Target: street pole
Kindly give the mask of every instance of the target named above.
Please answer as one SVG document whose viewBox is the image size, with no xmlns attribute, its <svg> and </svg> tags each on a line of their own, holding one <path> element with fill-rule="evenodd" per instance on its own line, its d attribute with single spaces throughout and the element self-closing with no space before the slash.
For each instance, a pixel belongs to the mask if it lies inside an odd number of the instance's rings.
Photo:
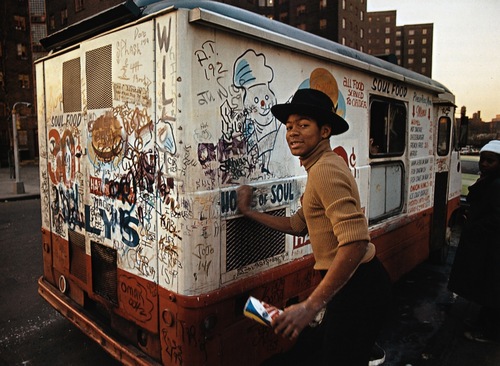
<svg viewBox="0 0 500 366">
<path fill-rule="evenodd" d="M 19 155 L 18 139 L 17 124 L 17 113 L 16 108 L 18 104 L 23 104 L 29 107 L 31 104 L 27 102 L 17 102 L 13 105 L 12 112 L 12 116 L 13 138 L 13 148 L 15 172 L 15 182 L 13 186 L 13 190 L 15 194 L 21 194 L 25 193 L 24 184 L 20 178 Z"/>
</svg>

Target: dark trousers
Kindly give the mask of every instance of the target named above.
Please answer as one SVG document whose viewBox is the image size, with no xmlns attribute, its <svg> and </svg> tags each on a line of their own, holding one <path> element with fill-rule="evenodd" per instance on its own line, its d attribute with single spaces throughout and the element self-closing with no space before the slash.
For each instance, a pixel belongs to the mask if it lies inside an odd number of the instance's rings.
<svg viewBox="0 0 500 366">
<path fill-rule="evenodd" d="M 370 358 L 370 352 L 382 327 L 387 320 L 392 308 L 392 295 L 391 284 L 387 273 L 377 258 L 368 263 L 360 265 L 350 280 L 334 298 L 328 304 L 323 320 L 319 326 L 304 329 L 293 348 L 287 353 L 279 354 L 262 364 L 267 366 L 294 365 L 304 365 L 367 366 Z"/>
</svg>

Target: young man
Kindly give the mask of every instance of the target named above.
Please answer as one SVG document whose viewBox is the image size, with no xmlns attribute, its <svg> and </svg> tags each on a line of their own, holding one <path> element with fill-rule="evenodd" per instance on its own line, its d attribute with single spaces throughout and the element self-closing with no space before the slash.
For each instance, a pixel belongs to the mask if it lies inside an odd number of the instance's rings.
<svg viewBox="0 0 500 366">
<path fill-rule="evenodd" d="M 317 287 L 305 301 L 286 308 L 282 314 L 273 321 L 272 325 L 276 333 L 293 340 L 297 339 L 295 346 L 288 354 L 278 355 L 266 364 L 273 365 L 331 365 L 368 366 L 370 353 L 390 307 L 391 297 L 391 286 L 387 274 L 375 255 L 375 247 L 370 241 L 367 222 L 360 205 L 360 199 L 356 183 L 344 160 L 333 152 L 329 142 L 330 136 L 345 132 L 348 128 L 347 122 L 336 113 L 332 100 L 323 92 L 312 89 L 299 89 L 289 103 L 275 105 L 271 111 L 286 127 L 286 137 L 291 153 L 299 158 L 308 175 L 307 183 L 302 199 L 302 206 L 292 217 L 277 217 L 251 210 L 252 190 L 248 185 L 240 187 L 238 193 L 238 207 L 243 215 L 264 225 L 292 235 L 309 235 L 315 260 L 315 269 L 321 272 L 322 280 Z M 326 311 L 320 326 L 299 337 L 301 333 L 324 307 Z"/>
</svg>

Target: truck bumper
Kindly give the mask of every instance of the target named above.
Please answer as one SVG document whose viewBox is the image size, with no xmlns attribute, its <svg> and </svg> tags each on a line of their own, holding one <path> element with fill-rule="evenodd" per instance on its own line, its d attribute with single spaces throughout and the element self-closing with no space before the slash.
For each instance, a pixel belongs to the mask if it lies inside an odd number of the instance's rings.
<svg viewBox="0 0 500 366">
<path fill-rule="evenodd" d="M 101 323 L 84 309 L 68 297 L 63 294 L 41 276 L 38 281 L 38 293 L 54 308 L 90 338 L 96 342 L 107 352 L 113 357 L 125 365 L 162 365 L 151 358 L 134 346 L 113 336 L 113 331 Z"/>
</svg>

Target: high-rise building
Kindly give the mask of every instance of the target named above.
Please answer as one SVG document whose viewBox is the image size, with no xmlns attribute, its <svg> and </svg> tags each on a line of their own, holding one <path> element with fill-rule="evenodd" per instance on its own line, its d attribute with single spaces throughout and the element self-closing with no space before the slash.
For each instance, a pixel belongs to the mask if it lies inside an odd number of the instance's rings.
<svg viewBox="0 0 500 366">
<path fill-rule="evenodd" d="M 46 1 L 48 34 L 50 34 L 60 30 L 70 25 L 78 22 L 88 17 L 108 9 L 116 5 L 123 3 L 126 0 L 75 0 L 71 1 L 61 0 L 49 0 L 51 1 Z"/>
<path fill-rule="evenodd" d="M 225 0 L 221 1 L 262 15 L 337 42 L 347 46 L 364 52 L 367 44 L 365 37 L 366 15 L 366 0 L 253 0 Z"/>
<path fill-rule="evenodd" d="M 0 150 L 0 166 L 6 166 L 12 163 L 13 136 L 12 113 L 14 109 L 17 114 L 16 125 L 18 139 L 19 155 L 20 159 L 34 159 L 38 154 L 37 128 L 34 104 L 35 98 L 35 86 L 33 60 L 46 53 L 40 45 L 39 39 L 45 37 L 45 0 L 3 0 L 0 9 Z"/>
<path fill-rule="evenodd" d="M 396 11 L 368 12 L 367 37 L 368 44 L 367 49 L 367 53 L 393 61 L 399 65 L 432 78 L 433 31 L 433 23 L 396 26 Z"/>
</svg>

